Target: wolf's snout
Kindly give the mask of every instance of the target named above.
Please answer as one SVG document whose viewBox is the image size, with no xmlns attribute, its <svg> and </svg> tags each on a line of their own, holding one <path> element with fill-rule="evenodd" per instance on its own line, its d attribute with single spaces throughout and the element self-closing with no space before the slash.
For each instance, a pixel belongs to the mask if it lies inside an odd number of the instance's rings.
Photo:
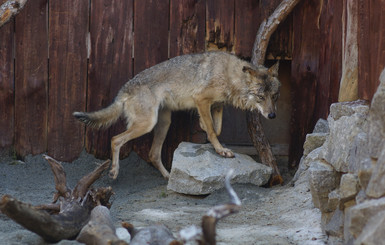
<svg viewBox="0 0 385 245">
<path fill-rule="evenodd" d="M 273 119 L 277 116 L 276 115 L 273 111 L 273 113 L 269 113 L 268 116 L 269 119 Z"/>
</svg>

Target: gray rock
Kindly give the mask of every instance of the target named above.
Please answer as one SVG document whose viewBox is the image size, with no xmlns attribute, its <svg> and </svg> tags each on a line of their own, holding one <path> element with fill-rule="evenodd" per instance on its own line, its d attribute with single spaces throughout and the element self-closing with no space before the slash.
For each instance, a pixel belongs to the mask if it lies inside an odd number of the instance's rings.
<svg viewBox="0 0 385 245">
<path fill-rule="evenodd" d="M 360 163 L 360 168 L 358 171 L 359 185 L 360 183 L 361 188 L 366 189 L 372 176 L 373 164 L 374 166 L 376 161 L 373 159 L 368 157 L 368 158 L 363 159 Z"/>
<path fill-rule="evenodd" d="M 339 208 L 341 198 L 340 196 L 339 189 L 335 189 L 337 190 L 334 190 L 328 194 L 328 209 L 331 210 L 335 210 Z"/>
<path fill-rule="evenodd" d="M 356 245 L 364 244 L 367 245 L 373 245 L 384 244 L 385 240 L 385 211 L 382 211 L 376 215 L 371 218 L 365 226 L 363 230 L 359 236 L 354 243 Z"/>
<path fill-rule="evenodd" d="M 304 148 L 304 152 L 302 153 L 306 156 L 307 155 L 314 150 L 322 146 L 324 143 L 328 135 L 327 133 L 311 133 L 313 134 L 308 134 L 306 135 L 306 139 L 303 148 Z"/>
<path fill-rule="evenodd" d="M 359 170 L 365 167 L 366 166 L 362 166 L 362 164 L 367 157 L 369 156 L 368 141 L 368 137 L 367 133 L 363 132 L 359 132 L 355 138 L 351 146 L 347 161 L 348 163 L 348 172 L 351 173 L 358 173 Z"/>
<path fill-rule="evenodd" d="M 380 198 L 382 199 L 375 199 L 363 202 L 364 203 L 358 204 L 350 208 L 350 221 L 349 223 L 345 223 L 345 226 L 348 226 L 349 228 L 350 233 L 352 234 L 354 238 L 357 238 L 361 233 L 368 222 L 373 216 L 380 212 L 385 211 L 385 198 Z"/>
<path fill-rule="evenodd" d="M 343 235 L 344 219 L 344 212 L 339 209 L 338 209 L 333 213 L 332 217 L 326 226 L 325 229 L 326 234 L 330 236 L 341 237 L 342 239 Z"/>
<path fill-rule="evenodd" d="M 299 166 L 292 181 L 295 183 L 296 182 L 301 178 L 306 175 L 307 175 L 307 171 L 309 167 L 311 162 L 315 161 L 320 159 L 320 153 L 322 149 L 323 148 L 319 147 L 311 152 L 306 156 L 304 156 L 301 158 Z"/>
<path fill-rule="evenodd" d="M 381 153 L 373 169 L 373 171 L 368 185 L 366 191 L 366 195 L 373 198 L 378 198 L 384 196 L 385 196 L 385 144 L 384 146 L 383 144 Z"/>
<path fill-rule="evenodd" d="M 309 172 L 309 178 L 310 190 L 312 195 L 312 199 L 315 207 L 319 208 L 323 212 L 329 212 L 333 210 L 328 210 L 328 194 L 338 186 L 339 180 L 339 176 L 332 166 L 326 162 L 322 160 L 317 160 L 310 163 Z"/>
<path fill-rule="evenodd" d="M 382 146 L 385 144 L 385 68 L 380 75 L 380 84 L 378 87 L 376 92 L 373 97 L 370 110 L 368 119 L 369 121 L 369 141 L 368 145 L 370 152 L 371 157 L 376 159 L 380 156 Z"/>
<path fill-rule="evenodd" d="M 246 155 L 235 153 L 235 158 L 225 158 L 217 154 L 211 144 L 197 144 L 182 142 L 175 151 L 167 189 L 180 193 L 194 195 L 201 195 L 208 194 L 224 187 L 224 178 L 229 169 L 233 168 L 234 172 L 232 180 L 232 183 L 249 183 L 260 186 L 267 183 L 272 173 L 272 169 L 269 167 L 256 162 L 250 157 Z"/>
<path fill-rule="evenodd" d="M 357 194 L 359 190 L 358 182 L 358 178 L 356 175 L 352 174 L 343 174 L 341 178 L 339 192 L 341 200 L 349 201 L 350 200 L 354 199 Z"/>
<path fill-rule="evenodd" d="M 328 119 L 330 129 L 330 133 L 322 147 L 321 157 L 331 164 L 332 164 L 335 169 L 340 172 L 348 172 L 349 168 L 349 155 L 350 151 L 353 147 L 353 144 L 358 133 L 362 132 L 366 132 L 367 128 L 366 119 L 369 109 L 368 105 L 361 101 L 356 101 L 354 102 L 332 103 L 330 115 Z"/>
<path fill-rule="evenodd" d="M 321 118 L 321 119 L 318 120 L 313 130 L 313 133 L 324 133 L 328 134 L 329 132 L 329 125 L 327 121 L 327 120 Z"/>
</svg>

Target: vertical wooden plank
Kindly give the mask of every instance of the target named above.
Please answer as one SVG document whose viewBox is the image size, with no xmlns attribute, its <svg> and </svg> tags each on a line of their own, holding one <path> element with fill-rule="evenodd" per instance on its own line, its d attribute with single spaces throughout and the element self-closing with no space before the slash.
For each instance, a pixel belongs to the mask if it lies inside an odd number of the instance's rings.
<svg viewBox="0 0 385 245">
<path fill-rule="evenodd" d="M 49 8 L 49 53 L 50 57 L 49 62 L 49 92 L 48 115 L 48 154 L 56 159 L 63 161 L 71 161 L 77 158 L 83 147 L 84 137 L 84 126 L 75 120 L 72 115 L 73 111 L 84 111 L 86 107 L 87 54 L 86 40 L 88 31 L 88 20 L 89 0 L 76 0 L 74 1 L 50 1 Z"/>
<path fill-rule="evenodd" d="M 184 54 L 204 52 L 205 48 L 205 12 L 206 4 L 204 0 L 171 0 L 170 3 L 170 58 Z"/>
<path fill-rule="evenodd" d="M 384 15 L 385 7 L 385 0 L 373 1 L 367 1 L 359 0 L 359 39 L 358 43 L 359 51 L 358 58 L 359 56 L 359 80 L 358 88 L 359 92 L 359 98 L 369 100 L 371 100 L 376 90 L 379 83 L 379 76 L 385 65 L 385 13 Z"/>
<path fill-rule="evenodd" d="M 319 65 L 319 36 L 318 17 L 320 13 L 320 1 L 313 0 L 303 1 L 295 8 L 293 13 L 294 23 L 294 44 L 292 66 L 292 103 L 291 132 L 291 137 L 289 155 L 289 167 L 295 167 L 298 163 L 303 151 L 303 145 L 306 134 L 310 132 L 313 128 L 312 121 L 315 104 L 318 71 Z"/>
<path fill-rule="evenodd" d="M 206 10 L 207 11 L 206 18 L 206 32 L 207 50 L 215 50 L 219 49 L 221 50 L 232 51 L 234 46 L 234 7 L 235 6 L 234 1 L 236 0 L 208 0 Z"/>
<path fill-rule="evenodd" d="M 206 2 L 203 0 L 170 0 L 170 58 L 176 56 L 191 53 L 197 53 L 205 51 L 205 16 Z M 189 112 L 173 112 L 171 124 L 162 150 L 162 161 L 166 168 L 170 169 L 174 151 L 182 141 L 191 141 L 191 136 L 193 128 L 193 125 L 198 124 L 199 126 L 198 117 L 194 116 Z M 197 132 L 203 134 L 205 132 Z M 203 139 L 206 139 L 205 134 Z"/>
<path fill-rule="evenodd" d="M 47 106 L 48 56 L 47 17 L 47 0 L 28 1 L 22 12 L 16 16 L 16 30 L 15 75 L 15 149 L 18 155 L 23 156 L 30 154 L 38 154 L 46 151 L 47 147 Z"/>
<path fill-rule="evenodd" d="M 122 85 L 132 77 L 132 52 L 133 0 L 110 0 L 108 1 L 92 1 L 91 6 L 90 40 L 91 46 L 91 53 L 89 61 L 89 68 L 87 106 L 87 111 L 94 111 L 105 107 L 112 103 Z M 124 131 L 125 125 L 122 122 L 112 126 L 109 130 L 99 130 L 87 129 L 86 146 L 87 151 L 90 152 L 100 158 L 105 158 L 110 156 L 111 137 Z M 131 149 L 123 147 L 121 153 L 124 154 Z"/>
<path fill-rule="evenodd" d="M 320 40 L 321 40 L 319 48 L 319 68 L 317 78 L 317 83 L 315 109 L 311 124 L 315 124 L 319 118 L 327 118 L 329 111 L 330 104 L 338 101 L 338 93 L 342 70 L 342 22 L 341 20 L 343 5 L 342 1 L 323 0 L 322 12 L 320 16 Z"/>
<path fill-rule="evenodd" d="M 236 0 L 235 3 L 235 44 L 234 48 L 235 54 L 241 57 L 250 58 L 252 54 L 252 51 L 256 36 L 261 21 L 260 1 L 248 0 Z"/>
<path fill-rule="evenodd" d="M 168 36 L 169 14 L 169 1 L 159 0 L 144 0 L 140 1 L 134 1 L 135 8 L 134 21 L 134 28 L 135 32 L 134 43 L 134 75 L 145 69 L 161 62 L 168 58 Z"/>
<path fill-rule="evenodd" d="M 134 16 L 134 29 L 135 33 L 134 40 L 134 75 L 149 67 L 168 59 L 168 45 L 169 7 L 169 1 L 157 0 L 142 0 L 140 1 L 134 1 L 134 7 L 135 11 Z M 133 141 L 133 149 L 140 157 L 149 162 L 148 154 L 152 141 L 152 135 L 148 134 Z"/>
<path fill-rule="evenodd" d="M 13 20 L 0 28 L 0 95 L 0 148 L 11 147 L 13 143 L 14 127 L 14 66 L 13 51 L 14 29 L 14 25 Z"/>
</svg>

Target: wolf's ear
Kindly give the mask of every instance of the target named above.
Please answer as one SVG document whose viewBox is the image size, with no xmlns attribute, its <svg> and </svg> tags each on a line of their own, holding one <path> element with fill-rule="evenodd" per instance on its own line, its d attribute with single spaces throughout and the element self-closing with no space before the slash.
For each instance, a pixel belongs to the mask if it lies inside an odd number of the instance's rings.
<svg viewBox="0 0 385 245">
<path fill-rule="evenodd" d="M 277 61 L 276 64 L 275 64 L 271 67 L 268 69 L 268 71 L 272 76 L 277 77 L 278 77 L 279 63 L 279 61 Z"/>
<path fill-rule="evenodd" d="M 257 71 L 252 68 L 247 66 L 243 66 L 243 67 L 242 71 L 245 72 L 247 72 L 254 76 L 257 76 Z"/>
</svg>

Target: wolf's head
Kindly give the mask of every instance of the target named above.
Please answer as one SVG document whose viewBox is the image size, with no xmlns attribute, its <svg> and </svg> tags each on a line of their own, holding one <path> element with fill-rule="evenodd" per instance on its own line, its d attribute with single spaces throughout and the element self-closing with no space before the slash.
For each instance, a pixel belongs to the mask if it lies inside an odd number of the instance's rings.
<svg viewBox="0 0 385 245">
<path fill-rule="evenodd" d="M 278 79 L 278 72 L 279 64 L 278 62 L 269 69 L 263 67 L 253 68 L 246 66 L 243 67 L 243 71 L 246 75 L 246 83 L 248 88 L 247 95 L 247 99 L 246 106 L 253 110 L 256 109 L 266 118 L 273 119 L 276 117 L 276 102 L 279 96 L 280 83 Z"/>
</svg>

